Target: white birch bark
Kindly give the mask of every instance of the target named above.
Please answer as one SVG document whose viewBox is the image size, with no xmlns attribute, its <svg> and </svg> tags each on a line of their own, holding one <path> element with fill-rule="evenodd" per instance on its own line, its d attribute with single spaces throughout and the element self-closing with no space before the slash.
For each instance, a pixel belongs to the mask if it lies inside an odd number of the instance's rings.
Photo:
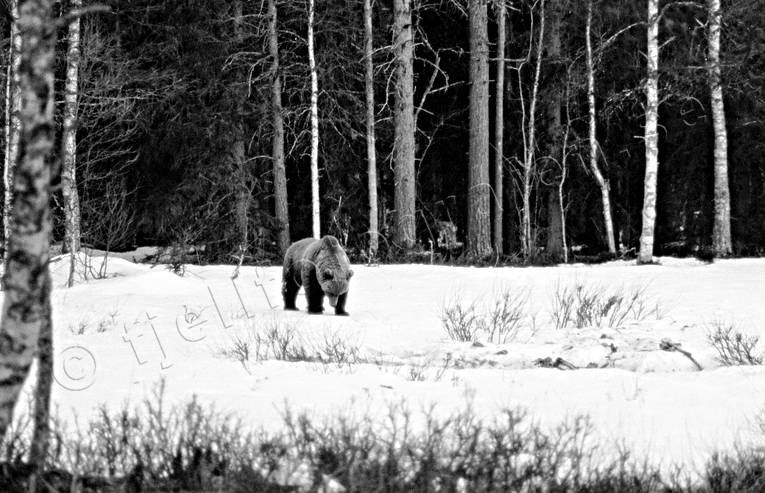
<svg viewBox="0 0 765 493">
<path fill-rule="evenodd" d="M 13 181 L 14 171 L 18 161 L 21 130 L 20 112 L 21 108 L 21 97 L 19 79 L 19 68 L 21 60 L 21 36 L 17 23 L 11 23 L 10 30 L 9 64 L 7 72 L 6 97 L 6 109 L 5 138 L 6 146 L 4 166 L 4 187 L 5 191 L 3 216 L 4 232 L 4 256 L 7 263 L 9 247 L 9 239 L 12 227 Z M 9 0 L 9 10 L 16 19 L 19 13 L 18 0 Z"/>
<path fill-rule="evenodd" d="M 732 252 L 730 209 L 730 193 L 728 175 L 728 163 L 726 121 L 724 107 L 720 55 L 721 20 L 722 16 L 720 0 L 708 0 L 709 24 L 708 46 L 709 64 L 709 79 L 714 137 L 714 207 L 713 244 L 714 254 L 719 257 L 729 256 Z"/>
<path fill-rule="evenodd" d="M 371 260 L 375 257 L 379 246 L 378 241 L 377 173 L 376 164 L 374 85 L 373 43 L 372 0 L 363 0 L 365 35 L 365 81 L 366 115 L 367 153 L 368 177 L 369 223 L 369 255 Z"/>
<path fill-rule="evenodd" d="M 64 99 L 65 99 L 62 142 L 62 158 L 63 162 L 61 176 L 65 218 L 65 247 L 72 255 L 71 261 L 74 261 L 74 256 L 80 249 L 80 208 L 76 177 L 76 157 L 77 151 L 76 128 L 78 109 L 78 91 L 80 56 L 80 18 L 78 14 L 70 23 L 68 27 L 68 35 L 67 62 Z M 71 0 L 71 8 L 76 9 L 82 8 L 82 0 Z"/>
<path fill-rule="evenodd" d="M 586 32 L 586 57 L 588 84 L 587 88 L 588 98 L 589 128 L 589 166 L 595 180 L 601 190 L 601 200 L 605 231 L 609 254 L 616 255 L 615 239 L 612 218 L 609 181 L 600 170 L 597 157 L 598 147 L 596 135 L 596 127 L 595 84 L 591 34 L 592 26 L 592 0 L 588 0 L 587 9 Z"/>
<path fill-rule="evenodd" d="M 656 216 L 656 206 L 658 163 L 658 77 L 659 49 L 658 45 L 659 15 L 658 0 L 647 0 L 648 5 L 647 44 L 647 70 L 646 95 L 645 136 L 644 135 L 646 161 L 645 165 L 644 198 L 642 213 L 642 229 L 638 259 L 638 263 L 644 264 L 653 262 L 654 235 Z"/>
<path fill-rule="evenodd" d="M 530 200 L 531 196 L 532 180 L 535 170 L 535 141 L 536 123 L 535 118 L 542 59 L 545 24 L 545 10 L 546 4 L 545 0 L 541 0 L 540 7 L 540 22 L 537 45 L 535 73 L 534 77 L 526 132 L 527 132 L 523 174 L 523 199 L 521 242 L 523 256 L 526 261 L 530 260 L 532 246 L 531 229 L 531 205 Z"/>
<path fill-rule="evenodd" d="M 20 73 L 22 137 L 26 150 L 16 170 L 13 183 L 14 191 L 13 217 L 7 265 L 3 278 L 5 292 L 0 330 L 0 399 L 0 441 L 12 420 L 14 407 L 35 355 L 39 334 L 46 324 L 50 324 L 50 277 L 48 268 L 51 219 L 49 204 L 50 168 L 47 160 L 54 146 L 54 79 L 55 33 L 52 16 L 53 0 L 27 0 L 20 6 L 19 27 L 22 38 Z"/>
<path fill-rule="evenodd" d="M 318 166 L 319 154 L 319 131 L 318 108 L 318 80 L 316 68 L 314 38 L 315 0 L 309 0 L 308 39 L 308 50 L 311 84 L 311 96 L 310 101 L 311 107 L 310 111 L 311 115 L 311 179 L 312 201 L 312 227 L 313 237 L 317 239 L 321 236 L 320 219 L 319 172 Z"/>
</svg>

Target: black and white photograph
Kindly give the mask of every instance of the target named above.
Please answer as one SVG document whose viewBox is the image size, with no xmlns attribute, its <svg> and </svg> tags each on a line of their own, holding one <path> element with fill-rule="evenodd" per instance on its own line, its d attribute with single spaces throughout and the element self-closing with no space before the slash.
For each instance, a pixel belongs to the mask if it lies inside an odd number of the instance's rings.
<svg viewBox="0 0 765 493">
<path fill-rule="evenodd" d="M 0 0 L 0 67 L 3 169 L 0 244 L 0 493 L 262 492 L 267 493 L 765 493 L 765 0 Z"/>
</svg>

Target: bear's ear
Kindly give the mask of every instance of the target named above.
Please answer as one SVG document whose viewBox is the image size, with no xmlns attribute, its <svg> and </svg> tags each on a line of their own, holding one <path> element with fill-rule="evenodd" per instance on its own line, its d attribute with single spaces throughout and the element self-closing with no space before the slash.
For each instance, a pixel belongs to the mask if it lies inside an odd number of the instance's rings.
<svg viewBox="0 0 765 493">
<path fill-rule="evenodd" d="M 338 240 L 334 237 L 330 235 L 329 235 L 322 237 L 322 246 L 329 249 L 332 248 L 339 246 Z"/>
<path fill-rule="evenodd" d="M 350 279 L 353 275 L 354 274 L 353 270 L 349 270 L 347 274 L 347 279 Z"/>
<path fill-rule="evenodd" d="M 334 274 L 332 270 L 331 270 L 328 269 L 323 271 L 322 276 L 323 280 L 331 280 L 334 278 Z"/>
</svg>

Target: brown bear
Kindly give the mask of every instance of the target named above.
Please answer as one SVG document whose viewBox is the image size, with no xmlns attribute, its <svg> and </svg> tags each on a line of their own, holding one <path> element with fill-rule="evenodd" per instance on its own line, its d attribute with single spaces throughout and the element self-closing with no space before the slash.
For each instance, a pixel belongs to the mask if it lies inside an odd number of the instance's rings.
<svg viewBox="0 0 765 493">
<path fill-rule="evenodd" d="M 335 308 L 335 315 L 349 315 L 345 310 L 345 306 L 350 279 L 353 274 L 348 257 L 335 237 L 327 235 L 320 239 L 306 238 L 292 244 L 285 253 L 283 268 L 283 282 L 282 291 L 285 310 L 296 310 L 295 301 L 301 285 L 304 289 L 308 305 L 308 313 L 319 314 L 323 312 L 323 299 L 326 295 L 331 306 Z"/>
</svg>

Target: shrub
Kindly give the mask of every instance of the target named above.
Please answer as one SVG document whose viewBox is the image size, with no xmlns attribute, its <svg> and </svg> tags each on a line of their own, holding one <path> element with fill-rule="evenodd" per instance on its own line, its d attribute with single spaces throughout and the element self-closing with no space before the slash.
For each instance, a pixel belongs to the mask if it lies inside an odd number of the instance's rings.
<svg viewBox="0 0 765 493">
<path fill-rule="evenodd" d="M 441 305 L 440 318 L 445 331 L 451 339 L 463 342 L 474 342 L 483 334 L 488 342 L 502 344 L 512 341 L 521 327 L 528 322 L 527 312 L 529 297 L 529 289 L 514 290 L 505 286 L 499 292 L 495 293 L 492 300 L 482 308 L 475 300 L 466 305 L 455 295 L 450 303 Z"/>
<path fill-rule="evenodd" d="M 348 342 L 337 333 L 325 333 L 322 339 L 315 343 L 310 343 L 300 336 L 302 332 L 296 323 L 283 321 L 275 317 L 266 321 L 256 320 L 246 333 L 232 335 L 229 345 L 219 349 L 218 353 L 225 357 L 239 361 L 247 370 L 249 361 L 277 360 L 295 362 L 318 362 L 326 365 L 333 364 L 340 366 L 350 365 L 361 361 L 359 347 Z"/>
<path fill-rule="evenodd" d="M 467 305 L 463 305 L 460 301 L 456 300 L 448 305 L 443 306 L 441 310 L 441 319 L 443 326 L 449 337 L 453 340 L 464 342 L 471 342 L 475 340 L 478 331 L 480 327 L 478 321 L 479 314 L 477 312 L 475 301 Z"/>
<path fill-rule="evenodd" d="M 682 485 L 683 471 L 675 470 L 669 481 L 645 461 L 634 461 L 626 451 L 611 461 L 602 457 L 591 437 L 591 422 L 583 416 L 567 420 L 549 432 L 539 427 L 520 410 L 504 410 L 488 423 L 479 419 L 470 406 L 447 417 L 436 417 L 435 405 L 415 415 L 405 404 L 391 404 L 381 423 L 364 416 L 341 415 L 319 422 L 307 412 L 298 413 L 285 409 L 281 431 L 253 433 L 245 430 L 238 419 L 201 405 L 195 398 L 183 405 L 168 406 L 164 401 L 163 384 L 138 407 L 109 410 L 103 406 L 91 421 L 71 432 L 54 420 L 46 472 L 41 477 L 48 490 L 116 492 L 121 491 L 296 491 L 479 492 L 532 491 L 598 493 L 615 492 L 761 492 L 765 486 L 765 453 L 760 450 L 743 451 L 733 456 L 712 456 L 699 483 Z M 21 459 L 28 446 L 14 432 L 0 447 L 0 491 L 26 491 L 29 468 Z"/>
<path fill-rule="evenodd" d="M 755 351 L 760 338 L 756 336 L 749 336 L 738 330 L 734 324 L 726 324 L 720 321 L 715 321 L 712 325 L 712 330 L 708 333 L 707 338 L 710 344 L 714 347 L 718 354 L 718 359 L 720 363 L 726 366 L 751 365 L 762 365 L 765 358 L 765 353 Z"/>
<path fill-rule="evenodd" d="M 527 311 L 530 293 L 528 289 L 513 290 L 508 288 L 503 288 L 495 297 L 481 321 L 482 330 L 487 334 L 489 342 L 500 344 L 506 343 L 514 339 L 527 317 Z"/>
<path fill-rule="evenodd" d="M 663 315 L 659 303 L 648 296 L 648 286 L 641 286 L 629 288 L 624 287 L 608 289 L 598 285 L 589 285 L 582 283 L 578 283 L 569 286 L 557 285 L 554 293 L 550 312 L 552 321 L 556 329 L 561 329 L 571 327 L 579 328 L 590 327 L 620 327 L 627 321 L 640 322 L 652 317 L 659 318 Z"/>
</svg>

